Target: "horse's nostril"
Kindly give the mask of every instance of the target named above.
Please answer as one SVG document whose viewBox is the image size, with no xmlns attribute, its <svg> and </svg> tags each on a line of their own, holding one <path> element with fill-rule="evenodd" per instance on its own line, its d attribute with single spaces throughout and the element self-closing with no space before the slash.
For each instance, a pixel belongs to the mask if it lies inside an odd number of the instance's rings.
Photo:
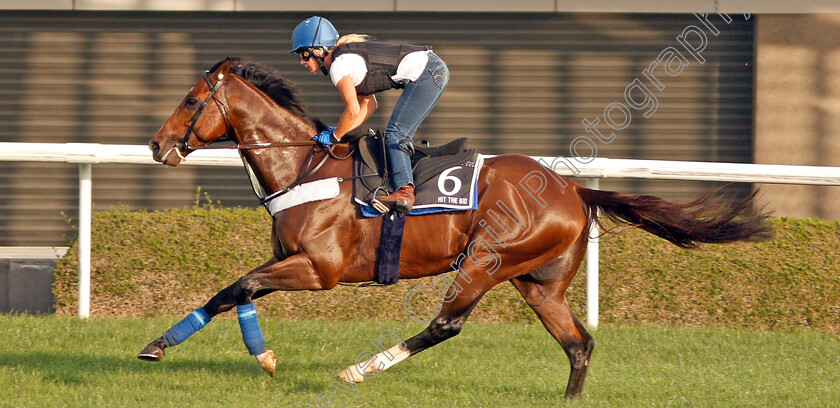
<svg viewBox="0 0 840 408">
<path fill-rule="evenodd" d="M 149 144 L 149 147 L 154 154 L 156 154 L 160 151 L 160 147 L 159 143 L 155 141 L 151 141 Z"/>
</svg>

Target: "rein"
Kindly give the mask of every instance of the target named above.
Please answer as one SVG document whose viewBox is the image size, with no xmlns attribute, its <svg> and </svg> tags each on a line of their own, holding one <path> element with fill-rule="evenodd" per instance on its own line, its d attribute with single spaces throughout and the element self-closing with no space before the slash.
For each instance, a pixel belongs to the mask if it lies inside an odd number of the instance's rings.
<svg viewBox="0 0 840 408">
<path fill-rule="evenodd" d="M 304 180 L 321 168 L 328 158 L 332 158 L 336 160 L 344 160 L 350 158 L 355 150 L 351 149 L 347 155 L 342 157 L 335 154 L 332 150 L 332 146 L 325 146 L 323 150 L 325 154 L 313 168 L 309 169 L 315 154 L 318 150 L 317 147 L 318 143 L 313 141 L 271 142 L 247 144 L 238 144 L 235 146 L 215 146 L 209 145 L 193 147 L 192 150 L 233 149 L 240 151 L 255 149 L 285 147 L 313 146 L 305 160 L 306 164 L 302 168 L 302 174 L 293 182 L 287 187 L 270 194 L 260 197 L 255 184 L 254 191 L 260 201 L 261 205 L 288 192 L 298 185 L 302 184 Z M 348 178 L 339 178 L 340 181 L 352 179 L 353 177 Z M 246 164 L 246 169 L 249 165 L 245 160 L 243 155 L 243 160 Z M 254 178 L 249 169 L 249 177 Z M 256 183 L 252 178 L 252 184 Z"/>
<path fill-rule="evenodd" d="M 247 150 L 267 148 L 286 147 L 313 146 L 317 145 L 319 143 L 313 140 L 307 141 L 272 142 L 268 142 L 245 144 L 238 144 L 234 146 L 227 146 L 209 145 L 190 147 L 190 150 L 205 150 L 228 149 Z"/>
<path fill-rule="evenodd" d="M 293 182 L 287 187 L 267 195 L 264 197 L 260 198 L 260 203 L 264 204 L 273 199 L 287 193 L 295 187 L 303 183 L 305 179 L 320 169 L 330 156 L 335 157 L 329 149 L 324 149 L 331 153 L 329 154 L 325 154 L 320 161 L 316 164 L 314 168 L 309 169 L 317 149 L 313 148 L 310 152 L 305 160 L 306 164 L 302 167 L 303 173 Z"/>
<path fill-rule="evenodd" d="M 231 148 L 224 146 L 213 146 L 209 145 L 199 146 L 189 146 L 188 141 L 192 134 L 200 141 L 206 143 L 198 134 L 194 134 L 193 131 L 201 115 L 211 99 L 216 102 L 224 118 L 229 132 L 231 126 L 227 106 L 215 97 L 227 76 L 219 75 L 220 77 L 214 86 L 211 82 L 209 70 L 204 72 L 203 78 L 207 84 L 210 92 L 198 108 L 192 118 L 190 124 L 181 141 L 177 146 L 180 154 L 187 154 L 197 150 L 210 149 L 220 149 Z M 273 142 L 246 144 L 237 144 L 236 149 L 243 150 L 278 147 L 313 146 L 318 143 L 313 140 L 307 141 Z M 229 141 L 229 137 L 224 137 L 221 141 Z"/>
<path fill-rule="evenodd" d="M 214 146 L 207 144 L 203 146 L 189 146 L 188 139 L 193 133 L 199 141 L 206 143 L 199 135 L 192 132 L 199 118 L 211 99 L 217 103 L 226 123 L 228 134 L 231 126 L 227 106 L 215 97 L 227 76 L 220 74 L 218 80 L 214 86 L 211 82 L 210 75 L 210 70 L 204 72 L 203 78 L 207 84 L 210 91 L 208 95 L 198 108 L 192 118 L 189 126 L 177 148 L 181 154 L 187 154 L 197 150 L 228 149 L 249 150 L 256 149 L 280 147 L 314 146 L 319 143 L 313 140 L 301 141 L 290 141 L 268 142 L 245 144 L 238 144 L 234 147 L 222 146 Z M 227 135 L 216 141 L 232 141 Z M 340 158 L 331 153 L 331 149 L 326 149 L 332 157 L 340 160 L 345 158 Z"/>
</svg>

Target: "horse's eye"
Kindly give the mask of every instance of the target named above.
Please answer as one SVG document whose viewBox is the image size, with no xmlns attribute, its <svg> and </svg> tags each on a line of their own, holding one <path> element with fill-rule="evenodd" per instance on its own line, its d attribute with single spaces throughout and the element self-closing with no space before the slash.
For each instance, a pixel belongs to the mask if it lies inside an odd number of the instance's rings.
<svg viewBox="0 0 840 408">
<path fill-rule="evenodd" d="M 197 103 L 197 99 L 194 99 L 196 98 L 189 96 L 191 97 L 187 97 L 185 101 L 185 106 L 187 107 L 191 107 L 196 105 Z"/>
</svg>

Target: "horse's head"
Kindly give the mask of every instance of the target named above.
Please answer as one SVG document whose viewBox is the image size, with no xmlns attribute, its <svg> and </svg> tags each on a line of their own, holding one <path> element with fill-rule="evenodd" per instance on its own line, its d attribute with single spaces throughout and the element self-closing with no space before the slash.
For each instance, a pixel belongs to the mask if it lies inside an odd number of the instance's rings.
<svg viewBox="0 0 840 408">
<path fill-rule="evenodd" d="M 220 93 L 231 70 L 231 59 L 225 59 L 209 70 L 205 72 L 203 77 L 191 89 L 171 116 L 159 130 L 149 144 L 155 160 L 165 165 L 176 166 L 190 153 L 198 147 L 208 145 L 221 139 L 229 133 L 230 125 L 227 108 L 221 97 Z"/>
</svg>

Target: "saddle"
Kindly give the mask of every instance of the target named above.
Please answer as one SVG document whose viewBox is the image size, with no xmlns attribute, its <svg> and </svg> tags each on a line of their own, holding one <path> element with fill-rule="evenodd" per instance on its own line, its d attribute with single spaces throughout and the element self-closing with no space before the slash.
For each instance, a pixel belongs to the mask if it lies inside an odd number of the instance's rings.
<svg viewBox="0 0 840 408">
<path fill-rule="evenodd" d="M 416 203 L 409 215 L 426 214 L 434 212 L 475 209 L 477 202 L 476 186 L 478 174 L 483 160 L 475 150 L 467 147 L 467 138 L 460 138 L 441 146 L 412 146 L 410 153 L 415 185 Z M 376 205 L 370 205 L 377 195 L 389 195 L 389 168 L 387 164 L 384 136 L 380 131 L 370 130 L 368 135 L 352 142 L 357 144 L 354 161 L 354 201 L 358 204 L 363 216 L 368 217 L 380 216 L 387 212 L 387 208 L 379 210 Z M 374 280 L 377 284 L 388 285 L 398 282 L 402 239 L 406 217 L 393 211 L 384 216 Z"/>
<path fill-rule="evenodd" d="M 460 138 L 440 146 L 417 145 L 412 147 L 410 153 L 417 198 L 416 208 L 445 202 L 436 194 L 438 187 L 424 189 L 422 186 L 448 169 L 464 164 L 471 168 L 461 174 L 453 173 L 453 177 L 462 177 L 465 182 L 458 181 L 459 185 L 470 186 L 473 171 L 478 155 L 475 149 L 467 147 L 467 138 Z M 358 144 L 354 164 L 354 198 L 359 205 L 370 204 L 376 196 L 388 195 L 392 192 L 389 185 L 389 167 L 387 163 L 384 135 L 379 131 L 371 129 L 368 134 L 353 142 Z"/>
</svg>

